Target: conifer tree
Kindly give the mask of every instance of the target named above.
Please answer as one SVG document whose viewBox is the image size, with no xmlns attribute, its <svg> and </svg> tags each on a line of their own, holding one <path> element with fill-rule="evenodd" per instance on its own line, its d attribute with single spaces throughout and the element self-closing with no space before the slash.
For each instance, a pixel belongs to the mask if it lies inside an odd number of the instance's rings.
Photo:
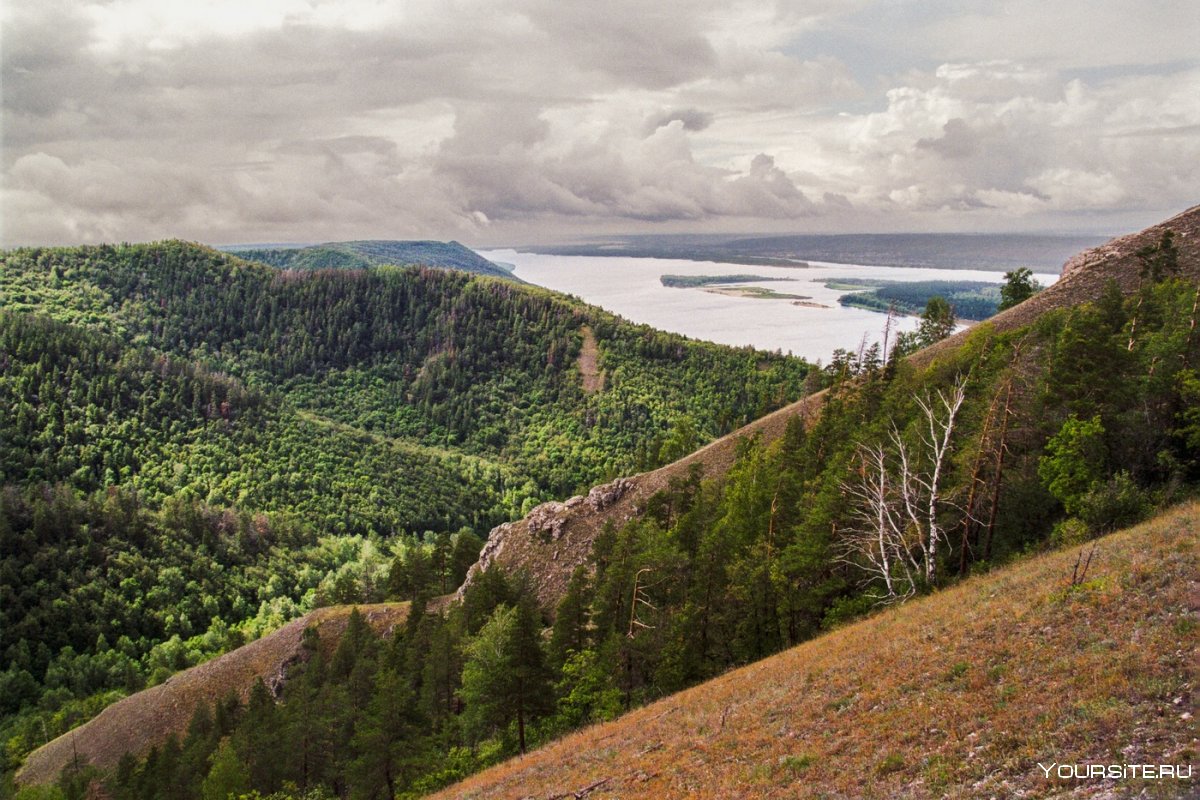
<svg viewBox="0 0 1200 800">
<path fill-rule="evenodd" d="M 350 766 L 350 782 L 353 788 L 352 796 L 360 798 L 395 797 L 405 786 L 408 778 L 417 766 L 416 759 L 421 749 L 421 720 L 418 714 L 411 689 L 399 674 L 388 668 L 378 674 L 372 700 L 356 726 L 350 749 L 355 754 Z"/>
<path fill-rule="evenodd" d="M 561 669 L 571 652 L 581 653 L 588 647 L 590 638 L 590 620 L 591 590 L 590 581 L 586 567 L 581 565 L 575 569 L 569 582 L 565 593 L 557 608 L 549 642 L 548 663 L 554 669 Z"/>
<path fill-rule="evenodd" d="M 1019 304 L 1035 294 L 1041 287 L 1030 269 L 1022 267 L 1004 274 L 1005 281 L 1001 286 L 1000 291 L 1001 299 L 998 305 L 998 311 L 1002 311 Z"/>
<path fill-rule="evenodd" d="M 227 738 L 222 742 L 214 756 L 212 765 L 200 788 L 202 800 L 227 800 L 231 797 L 236 797 L 251 790 L 250 775 Z"/>
<path fill-rule="evenodd" d="M 234 738 L 234 743 L 242 760 L 246 765 L 252 786 L 264 792 L 272 792 L 280 787 L 286 762 L 284 736 L 281 711 L 261 679 L 256 681 L 250 691 L 243 719 Z"/>
<path fill-rule="evenodd" d="M 500 605 L 467 645 L 461 693 L 466 704 L 465 723 L 467 729 L 477 741 L 516 722 L 518 751 L 524 753 L 527 745 L 526 726 L 529 720 L 546 709 L 549 695 L 549 683 L 541 648 L 538 622 L 531 603 L 523 603 L 516 606 Z"/>
</svg>

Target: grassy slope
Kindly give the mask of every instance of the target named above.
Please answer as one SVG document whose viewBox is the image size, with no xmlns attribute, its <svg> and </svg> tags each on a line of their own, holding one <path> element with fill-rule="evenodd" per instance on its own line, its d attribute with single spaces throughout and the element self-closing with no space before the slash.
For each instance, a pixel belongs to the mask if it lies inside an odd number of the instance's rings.
<svg viewBox="0 0 1200 800">
<path fill-rule="evenodd" d="M 1066 782 L 1046 780 L 1037 763 L 1196 763 L 1200 746 L 1194 721 L 1183 716 L 1194 711 L 1200 637 L 1200 553 L 1197 548 L 1200 504 L 1192 502 L 1150 522 L 1101 539 L 1085 583 L 1069 587 L 1078 552 L 1074 548 L 1034 558 L 862 621 L 494 768 L 436 795 L 441 798 L 569 797 L 603 780 L 587 797 L 720 798 L 743 797 L 963 797 L 1128 796 L 1144 789 L 1149 797 L 1178 797 L 1200 783 L 1179 781 Z"/>
<path fill-rule="evenodd" d="M 695 465 L 709 477 L 722 476 L 733 463 L 739 439 L 757 434 L 769 442 L 782 435 L 790 418 L 797 415 L 807 420 L 819 413 L 825 395 L 816 393 L 761 418 L 675 462 L 650 472 L 625 479 L 626 491 L 616 500 L 598 511 L 589 504 L 577 504 L 557 515 L 566 520 L 561 537 L 555 541 L 529 534 L 528 518 L 496 528 L 489 537 L 496 543 L 485 561 L 502 565 L 507 571 L 523 571 L 529 575 L 544 607 L 551 611 L 564 592 L 573 569 L 589 560 L 594 538 L 609 520 L 619 525 L 639 513 L 640 506 L 654 493 L 668 486 L 671 480 L 684 478 Z M 1077 255 L 1065 264 L 1063 279 L 1025 302 L 994 316 L 986 323 L 1001 332 L 1028 325 L 1043 313 L 1058 308 L 1067 308 L 1098 298 L 1112 279 L 1128 294 L 1138 287 L 1140 263 L 1134 253 L 1145 245 L 1156 245 L 1167 228 L 1175 232 L 1182 276 L 1200 282 L 1200 206 L 1196 206 L 1164 222 Z M 908 357 L 918 366 L 926 366 L 962 344 L 968 332 L 961 332 Z"/>
<path fill-rule="evenodd" d="M 315 624 L 323 644 L 332 648 L 345 627 L 351 606 L 320 608 L 257 640 L 217 658 L 172 676 L 164 683 L 122 699 L 85 724 L 57 738 L 31 754 L 17 775 L 18 781 L 25 784 L 53 782 L 78 753 L 79 760 L 103 768 L 115 767 L 122 754 L 128 750 L 139 756 L 174 733 L 182 737 L 199 703 L 211 704 L 235 691 L 244 700 L 259 677 L 271 685 L 282 678 L 287 665 L 301 657 L 301 636 L 305 628 Z M 369 624 L 380 633 L 407 619 L 408 602 L 358 606 Z"/>
</svg>

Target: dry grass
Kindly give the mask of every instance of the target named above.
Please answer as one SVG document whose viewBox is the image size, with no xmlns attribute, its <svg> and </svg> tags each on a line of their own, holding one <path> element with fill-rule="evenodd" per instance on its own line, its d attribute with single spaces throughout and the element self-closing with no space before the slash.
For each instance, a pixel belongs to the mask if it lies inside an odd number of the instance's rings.
<svg viewBox="0 0 1200 800">
<path fill-rule="evenodd" d="M 258 678 L 270 682 L 280 680 L 286 667 L 301 657 L 301 636 L 305 628 L 316 625 L 323 646 L 332 649 L 345 628 L 351 606 L 319 608 L 264 637 L 210 661 L 174 675 L 164 683 L 122 699 L 85 724 L 57 738 L 30 754 L 16 777 L 23 784 L 55 781 L 62 769 L 76 760 L 103 768 L 112 768 L 126 751 L 140 756 L 173 733 L 183 735 L 199 703 L 211 704 L 235 691 L 244 699 Z M 407 619 L 408 602 L 357 606 L 375 630 L 382 633 Z"/>
<path fill-rule="evenodd" d="M 520 759 L 507 762 L 436 795 L 440 798 L 545 798 L 572 794 L 605 779 L 588 797 L 707 798 L 1086 797 L 1179 797 L 1200 784 L 1176 781 L 1060 782 L 1045 779 L 1037 763 L 1187 763 L 1200 773 L 1194 712 L 1200 608 L 1199 504 L 1190 504 L 1133 529 L 1102 538 L 1085 584 L 1069 587 L 1077 550 L 1062 551 L 1035 558 L 875 616 L 632 713 L 612 723 L 587 729 Z"/>
<path fill-rule="evenodd" d="M 766 416 L 667 466 L 632 477 L 633 488 L 615 504 L 598 512 L 582 504 L 565 511 L 563 534 L 556 542 L 530 534 L 525 521 L 517 521 L 504 535 L 505 544 L 494 560 L 508 571 L 524 571 L 530 578 L 544 608 L 553 611 L 577 565 L 589 563 L 593 541 L 608 521 L 619 525 L 638 514 L 639 506 L 673 479 L 686 477 L 693 465 L 699 464 L 708 478 L 724 475 L 733 462 L 739 439 L 757 434 L 769 442 L 781 436 L 789 420 L 796 415 L 809 420 L 819 413 L 825 393 L 817 393 Z M 1058 308 L 1068 308 L 1098 298 L 1111 278 L 1128 294 L 1138 287 L 1140 263 L 1134 254 L 1147 244 L 1157 244 L 1166 228 L 1175 232 L 1182 275 L 1200 282 L 1200 205 L 1136 234 L 1121 237 L 1072 258 L 1064 269 L 1064 279 L 1025 302 L 988 320 L 997 332 L 1025 326 L 1045 312 Z M 909 360 L 921 368 L 961 346 L 967 335 L 965 331 L 910 356 Z"/>
</svg>

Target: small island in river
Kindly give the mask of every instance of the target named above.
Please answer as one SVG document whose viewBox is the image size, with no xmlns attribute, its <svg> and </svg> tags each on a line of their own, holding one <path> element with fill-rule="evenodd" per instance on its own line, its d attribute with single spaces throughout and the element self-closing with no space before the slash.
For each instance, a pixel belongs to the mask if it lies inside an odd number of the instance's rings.
<svg viewBox="0 0 1200 800">
<path fill-rule="evenodd" d="M 783 278 L 744 274 L 718 275 L 679 275 L 668 274 L 660 276 L 660 280 L 663 286 L 671 288 L 696 288 L 717 285 L 778 281 L 787 279 Z"/>
<path fill-rule="evenodd" d="M 663 286 L 671 288 L 700 288 L 707 292 L 727 296 L 761 299 L 776 299 L 809 300 L 809 296 L 779 292 L 765 287 L 756 286 L 736 285 L 741 284 L 788 280 L 783 278 L 752 275 L 718 275 L 708 276 L 662 275 L 660 279 Z"/>
</svg>

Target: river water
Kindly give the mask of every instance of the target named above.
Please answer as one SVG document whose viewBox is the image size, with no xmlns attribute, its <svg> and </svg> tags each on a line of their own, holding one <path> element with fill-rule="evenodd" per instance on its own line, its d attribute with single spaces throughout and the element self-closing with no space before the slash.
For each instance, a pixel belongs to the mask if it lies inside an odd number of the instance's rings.
<svg viewBox="0 0 1200 800">
<path fill-rule="evenodd" d="M 863 340 L 880 340 L 886 316 L 881 313 L 838 305 L 837 299 L 848 292 L 845 288 L 826 289 L 824 281 L 850 278 L 898 281 L 941 280 L 1003 282 L 1002 271 L 871 266 L 810 261 L 808 268 L 778 268 L 686 260 L 613 256 L 570 256 L 541 254 L 506 250 L 480 251 L 489 260 L 511 264 L 517 277 L 530 283 L 567 293 L 638 323 L 696 338 L 733 346 L 750 346 L 827 362 L 835 349 L 857 349 Z M 752 284 L 782 293 L 808 296 L 817 307 L 799 305 L 792 299 L 766 299 L 718 295 L 699 288 L 667 288 L 660 283 L 663 274 L 697 276 L 710 275 L 756 275 L 789 280 Z M 1045 287 L 1059 278 L 1055 273 L 1040 273 L 1035 276 Z M 899 320 L 902 331 L 915 328 L 918 320 L 912 317 Z"/>
</svg>

